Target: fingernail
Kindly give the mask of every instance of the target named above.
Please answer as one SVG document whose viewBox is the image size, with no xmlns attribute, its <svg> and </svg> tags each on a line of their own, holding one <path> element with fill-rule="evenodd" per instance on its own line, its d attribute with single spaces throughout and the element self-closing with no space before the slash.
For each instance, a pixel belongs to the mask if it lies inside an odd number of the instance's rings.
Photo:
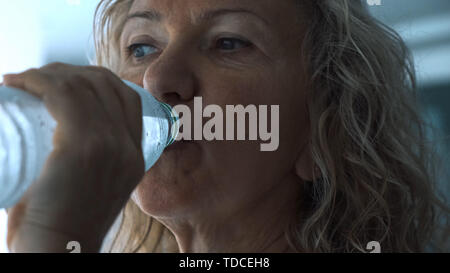
<svg viewBox="0 0 450 273">
<path fill-rule="evenodd" d="M 2 85 L 7 85 L 15 78 L 16 74 L 4 74 L 1 79 L 2 83 Z"/>
<path fill-rule="evenodd" d="M 3 78 L 7 77 L 10 78 L 15 76 L 18 74 L 5 74 L 4 73 Z"/>
</svg>

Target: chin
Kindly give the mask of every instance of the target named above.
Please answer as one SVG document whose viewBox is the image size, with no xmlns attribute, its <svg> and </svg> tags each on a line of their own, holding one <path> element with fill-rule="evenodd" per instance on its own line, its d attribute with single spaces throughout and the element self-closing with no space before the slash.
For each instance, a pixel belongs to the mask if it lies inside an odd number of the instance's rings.
<svg viewBox="0 0 450 273">
<path fill-rule="evenodd" d="M 176 217 L 179 215 L 186 215 L 194 206 L 196 198 L 194 192 L 193 181 L 186 181 L 186 177 L 183 177 L 183 182 L 177 179 L 178 175 L 174 172 L 168 176 L 161 176 L 161 172 L 156 168 L 152 169 L 144 176 L 134 193 L 133 198 L 140 208 L 147 214 L 156 218 L 167 218 Z"/>
</svg>

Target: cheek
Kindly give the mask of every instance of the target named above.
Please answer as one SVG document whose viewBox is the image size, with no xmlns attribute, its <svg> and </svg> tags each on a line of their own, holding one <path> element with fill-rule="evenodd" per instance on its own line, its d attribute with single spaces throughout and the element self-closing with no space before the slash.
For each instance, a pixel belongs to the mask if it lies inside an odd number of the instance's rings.
<svg viewBox="0 0 450 273">
<path fill-rule="evenodd" d="M 303 83 L 298 77 L 284 73 L 268 72 L 254 74 L 226 75 L 216 79 L 212 74 L 204 87 L 205 93 L 203 94 L 204 104 L 219 104 L 223 110 L 226 105 L 255 105 L 257 108 L 262 105 L 270 106 L 279 105 L 279 118 L 273 121 L 279 123 L 279 131 L 275 132 L 275 128 L 270 128 L 271 118 L 270 114 L 267 123 L 270 132 L 279 134 L 279 146 L 277 150 L 272 152 L 261 152 L 261 141 L 226 141 L 205 143 L 205 162 L 209 162 L 214 170 L 214 176 L 222 178 L 231 191 L 238 195 L 237 190 L 243 192 L 245 187 L 255 187 L 255 183 L 259 183 L 257 190 L 264 184 L 268 185 L 277 181 L 294 167 L 297 153 L 306 141 L 309 131 Z M 248 133 L 248 124 L 245 129 Z M 260 135 L 258 130 L 258 140 Z"/>
<path fill-rule="evenodd" d="M 279 122 L 280 149 L 286 146 L 291 148 L 297 145 L 303 145 L 305 139 L 309 134 L 309 122 L 306 98 L 306 79 L 300 65 L 292 62 L 288 63 L 280 64 L 273 68 L 262 68 L 255 72 L 250 73 L 230 74 L 225 73 L 208 75 L 202 78 L 209 80 L 203 84 L 202 90 L 206 90 L 199 96 L 203 96 L 204 104 L 219 104 L 223 110 L 228 105 L 255 105 L 258 109 L 262 106 L 268 106 L 268 118 L 267 123 L 269 129 L 272 121 Z M 279 115 L 278 119 L 270 116 L 272 106 L 279 106 Z"/>
<path fill-rule="evenodd" d="M 141 85 L 142 85 L 145 72 L 145 68 L 144 67 L 138 68 L 133 68 L 127 67 L 129 66 L 125 64 L 121 64 L 122 70 L 118 72 L 119 77 L 122 79 L 127 80 L 136 84 Z"/>
</svg>

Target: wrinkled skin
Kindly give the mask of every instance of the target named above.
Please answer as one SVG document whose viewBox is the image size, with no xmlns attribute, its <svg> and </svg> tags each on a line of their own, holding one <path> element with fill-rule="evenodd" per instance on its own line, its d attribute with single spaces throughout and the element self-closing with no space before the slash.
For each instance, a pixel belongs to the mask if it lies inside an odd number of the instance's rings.
<svg viewBox="0 0 450 273">
<path fill-rule="evenodd" d="M 154 167 L 144 175 L 132 196 L 134 200 L 145 213 L 158 219 L 174 233 L 182 252 L 274 252 L 293 251 L 283 236 L 287 224 L 297 220 L 296 211 L 301 200 L 302 184 L 311 179 L 311 161 L 308 155 L 309 124 L 306 107 L 307 78 L 301 56 L 301 46 L 304 29 L 301 12 L 294 1 L 252 0 L 136 0 L 129 13 L 131 18 L 127 21 L 120 39 L 120 77 L 142 86 L 157 98 L 173 106 L 183 104 L 193 108 L 194 97 L 203 97 L 203 105 L 216 104 L 225 109 L 225 105 L 280 105 L 280 145 L 275 152 L 260 152 L 260 141 L 181 141 L 168 148 Z M 69 190 L 58 188 L 55 182 L 60 165 L 71 160 L 70 154 L 79 147 L 92 147 L 82 136 L 89 134 L 73 121 L 75 131 L 81 130 L 79 141 L 66 144 L 64 136 L 56 140 L 67 154 L 52 154 L 60 164 L 47 164 L 46 173 L 40 180 L 40 186 L 29 193 L 31 200 L 52 199 L 50 193 L 60 190 L 64 192 L 58 203 L 50 205 L 62 207 L 67 217 L 79 208 L 95 208 L 96 215 L 115 215 L 139 181 L 131 178 L 141 175 L 142 159 L 135 154 L 140 149 L 132 144 L 137 128 L 130 130 L 127 138 L 121 139 L 116 158 L 128 162 L 114 171 L 114 181 L 123 181 L 123 192 L 110 192 L 102 187 L 102 182 L 111 179 L 111 174 L 99 168 L 114 165 L 106 157 L 113 145 L 104 145 L 85 155 L 89 163 L 95 157 L 97 164 L 83 165 L 81 174 L 67 180 Z M 106 71 L 96 70 L 108 76 L 92 77 L 81 68 L 69 67 L 63 76 L 74 90 L 83 93 L 88 88 L 92 93 L 107 85 L 127 93 L 125 87 Z M 96 123 L 109 122 L 97 136 L 105 136 L 109 131 L 122 137 L 130 111 L 135 117 L 139 102 L 129 102 L 131 106 L 115 114 L 123 117 L 106 121 L 99 118 Z M 49 77 L 41 88 L 33 87 L 34 82 L 23 88 L 42 95 L 48 92 L 55 96 L 64 96 L 55 91 L 67 86 Z M 77 216 L 66 225 L 54 227 L 61 234 L 74 234 L 68 226 L 75 224 L 84 232 L 94 220 Z M 111 217 L 99 217 L 96 224 L 101 227 L 85 239 L 96 249 L 96 238 L 103 238 L 104 232 L 111 223 Z M 76 120 L 95 119 L 96 106 L 84 101 L 91 112 L 81 113 L 54 110 L 52 114 L 66 116 L 77 115 Z M 104 97 L 100 97 L 109 114 L 120 106 Z M 11 78 L 5 77 L 5 82 L 11 84 L 23 81 L 24 75 L 17 75 Z M 36 201 L 39 210 L 49 215 L 60 215 Z M 17 250 L 31 248 L 20 240 L 21 232 L 17 232 Z M 81 180 L 85 181 L 86 191 L 82 192 L 72 185 Z M 74 163 L 64 168 L 67 173 L 74 173 Z M 43 224 L 52 227 L 53 219 L 61 216 L 53 216 Z M 81 78 L 84 85 L 77 86 L 74 77 Z M 104 192 L 95 198 L 87 192 Z M 27 78 L 40 78 L 39 69 L 36 74 Z M 132 171 L 122 170 L 133 164 Z M 113 204 L 110 209 L 99 204 Z M 120 130 L 111 124 L 121 123 Z M 27 229 L 33 230 L 33 224 L 28 224 Z M 62 136 L 66 129 L 60 126 Z M 74 100 L 73 106 L 82 101 Z M 73 199 L 81 194 L 80 200 Z"/>
</svg>

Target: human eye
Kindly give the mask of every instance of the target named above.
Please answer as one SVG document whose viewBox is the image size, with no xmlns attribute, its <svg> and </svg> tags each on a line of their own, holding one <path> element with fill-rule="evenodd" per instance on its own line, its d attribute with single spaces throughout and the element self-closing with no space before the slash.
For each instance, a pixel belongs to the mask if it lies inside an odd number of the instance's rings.
<svg viewBox="0 0 450 273">
<path fill-rule="evenodd" d="M 238 51 L 242 49 L 248 48 L 253 46 L 254 45 L 250 42 L 246 40 L 240 38 L 228 37 L 223 37 L 225 38 L 220 38 L 216 40 L 215 47 L 217 49 L 224 52 L 233 52 Z"/>
<path fill-rule="evenodd" d="M 141 59 L 149 55 L 150 55 L 154 54 L 158 52 L 158 49 L 155 47 L 151 45 L 145 44 L 133 44 L 129 46 L 128 46 L 127 50 L 130 56 L 132 56 L 136 59 Z"/>
</svg>

